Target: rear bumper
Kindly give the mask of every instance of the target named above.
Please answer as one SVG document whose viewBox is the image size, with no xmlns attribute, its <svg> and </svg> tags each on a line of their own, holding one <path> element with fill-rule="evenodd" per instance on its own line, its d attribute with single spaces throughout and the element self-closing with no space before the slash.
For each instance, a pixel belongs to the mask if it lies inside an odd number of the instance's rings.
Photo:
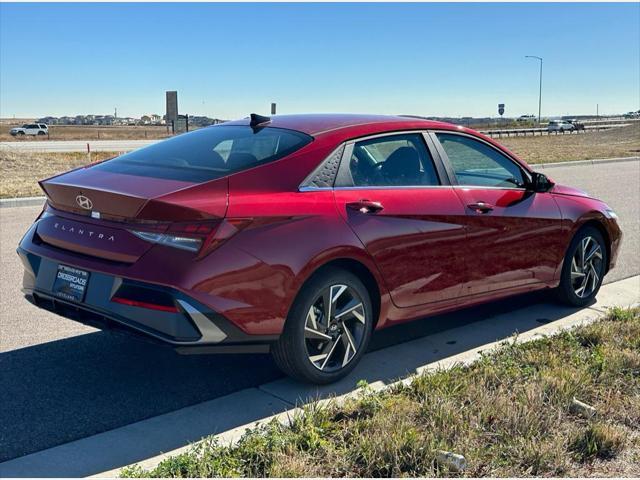
<svg viewBox="0 0 640 480">
<path fill-rule="evenodd" d="M 267 352 L 271 343 L 278 339 L 276 335 L 247 335 L 223 316 L 178 290 L 89 270 L 89 277 L 83 302 L 76 302 L 60 298 L 52 292 L 59 262 L 29 252 L 19 247 L 17 252 L 24 266 L 23 292 L 28 300 L 35 305 L 69 319 L 101 329 L 118 329 L 174 348 L 180 353 L 188 354 L 201 353 L 250 353 Z M 172 300 L 176 311 L 160 311 L 138 306 L 116 303 L 111 300 L 122 288 L 131 287 L 160 294 Z"/>
</svg>

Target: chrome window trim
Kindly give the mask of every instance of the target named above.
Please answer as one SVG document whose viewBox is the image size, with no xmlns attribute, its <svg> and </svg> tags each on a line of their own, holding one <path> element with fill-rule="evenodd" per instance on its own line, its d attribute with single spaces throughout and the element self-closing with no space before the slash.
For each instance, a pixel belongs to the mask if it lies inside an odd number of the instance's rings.
<svg viewBox="0 0 640 480">
<path fill-rule="evenodd" d="M 332 190 L 337 188 L 341 189 L 360 188 L 360 187 L 335 187 L 335 183 L 341 172 L 344 160 L 351 157 L 355 143 L 372 139 L 398 135 L 417 134 L 422 136 L 425 148 L 430 156 L 440 185 L 437 187 L 448 186 L 445 183 L 450 180 L 448 175 L 443 179 L 443 174 L 447 174 L 446 170 L 442 166 L 442 160 L 438 152 L 435 148 L 435 144 L 428 137 L 428 130 L 424 128 L 390 131 L 357 137 L 351 138 L 342 142 L 327 155 L 298 186 L 298 192 L 325 191 Z M 334 187 L 313 187 L 305 185 L 322 167 L 327 160 L 338 148 L 343 148 L 342 155 L 334 183 Z M 405 188 L 431 188 L 435 186 L 409 186 Z M 361 187 L 363 188 L 372 188 L 370 187 Z"/>
<path fill-rule="evenodd" d="M 299 186 L 298 188 L 298 192 L 306 192 L 325 191 L 329 191 L 334 190 L 335 187 L 323 187 L 303 186 Z"/>
<path fill-rule="evenodd" d="M 527 188 L 510 187 L 488 186 L 460 185 L 435 185 L 431 186 L 427 185 L 421 186 L 363 186 L 321 187 L 301 187 L 297 190 L 302 193 L 306 192 L 325 191 L 348 190 L 397 190 L 420 189 L 441 189 L 445 188 L 460 189 L 504 190 L 527 191 Z"/>
<path fill-rule="evenodd" d="M 355 137 L 351 138 L 344 143 L 350 144 L 368 140 L 383 137 L 399 135 L 416 134 L 421 134 L 427 131 L 427 128 L 422 127 L 420 128 L 405 130 L 392 130 L 363 136 L 359 137 Z"/>
<path fill-rule="evenodd" d="M 524 177 L 530 182 L 532 170 L 529 170 L 517 160 L 501 149 L 484 139 L 475 135 L 464 132 L 442 129 L 430 129 L 429 132 L 433 134 L 433 138 L 434 142 L 437 142 L 438 152 L 443 156 L 445 161 L 450 169 L 457 183 L 457 177 L 453 168 L 453 166 L 437 135 L 439 133 L 468 137 L 485 145 L 504 157 L 522 171 Z M 525 190 L 526 188 L 493 187 L 492 187 L 491 188 Z M 479 188 L 490 188 L 488 187 L 475 186 Z"/>
<path fill-rule="evenodd" d="M 515 187 L 488 186 L 472 185 L 461 185 L 457 183 L 457 178 L 451 167 L 450 161 L 436 135 L 438 133 L 443 133 L 469 137 L 484 144 L 502 155 L 522 170 L 524 175 L 530 179 L 531 171 L 527 170 L 522 164 L 503 151 L 482 138 L 465 132 L 443 129 L 421 129 L 390 131 L 352 138 L 339 144 L 301 183 L 298 188 L 300 193 L 339 190 L 398 190 L 443 188 L 504 190 L 527 191 L 527 188 Z M 345 158 L 350 158 L 355 143 L 366 140 L 390 136 L 408 134 L 422 134 L 426 149 L 430 155 L 436 171 L 440 185 L 385 186 L 335 186 L 335 181 L 340 173 Z M 343 147 L 342 157 L 333 187 L 313 187 L 304 185 L 322 166 L 327 159 L 338 149 Z"/>
<path fill-rule="evenodd" d="M 512 187 L 490 186 L 467 185 L 466 185 L 455 185 L 454 188 L 459 189 L 477 189 L 488 190 L 486 189 L 493 190 L 508 190 L 523 191 L 527 191 L 527 188 L 517 187 Z"/>
<path fill-rule="evenodd" d="M 343 175 L 348 166 L 345 162 L 346 159 L 350 159 L 355 145 L 357 143 L 374 139 L 406 135 L 416 135 L 422 138 L 423 145 L 428 155 L 433 167 L 438 185 L 423 185 L 401 186 L 377 186 L 383 188 L 425 188 L 445 186 L 449 179 L 446 171 L 441 166 L 441 159 L 437 151 L 433 148 L 434 146 L 427 136 L 428 129 L 423 128 L 416 128 L 418 129 L 390 131 L 352 138 L 345 142 L 345 146 L 342 157 L 336 180 L 337 181 L 341 174 Z M 364 188 L 366 189 L 377 188 L 376 186 L 344 186 L 336 187 L 334 181 L 334 188 L 346 189 L 357 188 L 359 189 Z"/>
</svg>

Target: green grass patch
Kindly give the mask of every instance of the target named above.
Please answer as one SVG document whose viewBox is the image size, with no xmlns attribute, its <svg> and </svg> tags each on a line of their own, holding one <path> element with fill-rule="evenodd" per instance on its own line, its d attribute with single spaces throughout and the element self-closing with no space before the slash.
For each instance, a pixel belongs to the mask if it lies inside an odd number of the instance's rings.
<svg viewBox="0 0 640 480">
<path fill-rule="evenodd" d="M 460 366 L 421 375 L 408 386 L 397 386 L 384 392 L 374 392 L 365 385 L 360 395 L 340 406 L 332 403 L 308 406 L 286 426 L 273 422 L 246 433 L 234 446 L 221 445 L 211 438 L 194 445 L 187 453 L 166 459 L 150 471 L 136 466 L 122 469 L 123 477 L 269 477 L 507 476 L 638 476 L 640 472 L 640 309 L 631 309 L 612 309 L 607 317 L 590 325 L 524 344 L 509 344 L 469 366 Z M 468 465 L 464 472 L 450 471 L 435 460 L 439 449 L 465 455 Z M 584 419 L 571 410 L 571 401 L 575 398 L 594 406 L 598 412 L 596 418 Z"/>
</svg>

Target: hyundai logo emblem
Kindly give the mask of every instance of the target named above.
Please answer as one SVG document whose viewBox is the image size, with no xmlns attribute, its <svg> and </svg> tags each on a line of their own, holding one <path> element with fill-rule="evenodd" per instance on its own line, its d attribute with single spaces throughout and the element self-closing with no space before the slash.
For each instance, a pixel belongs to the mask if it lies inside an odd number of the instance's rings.
<svg viewBox="0 0 640 480">
<path fill-rule="evenodd" d="M 82 208 L 87 210 L 91 210 L 93 208 L 93 204 L 91 200 L 87 197 L 83 195 L 78 195 L 76 198 L 76 203 Z"/>
</svg>

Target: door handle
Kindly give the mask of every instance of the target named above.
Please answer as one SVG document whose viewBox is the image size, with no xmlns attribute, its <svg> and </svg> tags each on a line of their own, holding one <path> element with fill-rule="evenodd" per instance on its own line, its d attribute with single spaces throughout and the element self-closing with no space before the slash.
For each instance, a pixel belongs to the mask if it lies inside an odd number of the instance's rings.
<svg viewBox="0 0 640 480">
<path fill-rule="evenodd" d="M 495 208 L 491 204 L 481 201 L 478 202 L 469 204 L 466 206 L 478 213 L 487 213 L 493 210 Z"/>
<path fill-rule="evenodd" d="M 362 213 L 376 213 L 384 209 L 383 205 L 379 202 L 372 201 L 364 199 L 355 202 L 351 202 L 346 204 L 347 208 L 358 211 Z"/>
</svg>

